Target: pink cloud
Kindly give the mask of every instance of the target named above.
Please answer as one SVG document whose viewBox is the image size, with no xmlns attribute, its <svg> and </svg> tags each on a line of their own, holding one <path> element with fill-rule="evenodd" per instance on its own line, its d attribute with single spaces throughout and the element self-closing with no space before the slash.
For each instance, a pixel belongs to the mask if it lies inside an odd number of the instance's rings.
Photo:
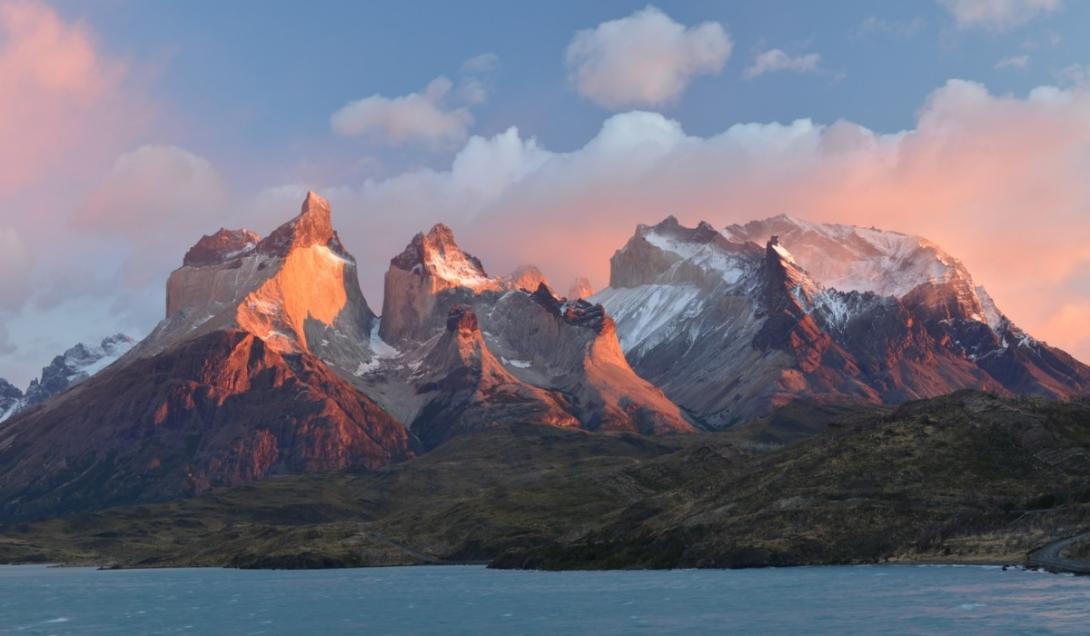
<svg viewBox="0 0 1090 636">
<path fill-rule="evenodd" d="M 0 146 L 0 198 L 31 184 L 62 164 L 68 165 L 74 160 L 73 153 L 97 157 L 97 148 L 108 147 L 123 139 L 125 130 L 144 117 L 138 100 L 123 99 L 119 91 L 126 74 L 126 64 L 103 55 L 97 48 L 88 29 L 82 24 L 65 22 L 52 8 L 36 0 L 2 0 L 0 4 L 0 137 L 5 141 Z"/>
</svg>

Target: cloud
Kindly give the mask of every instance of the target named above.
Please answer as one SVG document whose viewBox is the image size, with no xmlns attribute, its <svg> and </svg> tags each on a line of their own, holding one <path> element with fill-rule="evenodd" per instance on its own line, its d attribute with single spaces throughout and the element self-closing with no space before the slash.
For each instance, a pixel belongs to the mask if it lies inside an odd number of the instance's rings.
<svg viewBox="0 0 1090 636">
<path fill-rule="evenodd" d="M 220 175 L 208 160 L 179 147 L 167 145 L 146 145 L 120 155 L 107 176 L 89 195 L 72 219 L 73 229 L 84 233 L 87 239 L 110 243 L 115 258 L 120 259 L 118 284 L 130 290 L 143 290 L 150 286 L 156 293 L 166 274 L 179 264 L 182 255 L 202 234 L 209 233 L 234 220 Z"/>
<path fill-rule="evenodd" d="M 34 0 L 0 0 L 0 140 L 0 197 L 11 194 L 43 178 L 60 164 L 78 159 L 81 155 L 93 157 L 96 150 L 133 129 L 143 115 L 141 101 L 132 94 L 121 94 L 127 66 L 98 52 L 89 30 L 79 23 L 66 23 L 49 6 Z"/>
<path fill-rule="evenodd" d="M 577 32 L 565 51 L 571 81 L 582 95 L 594 103 L 608 109 L 618 109 L 629 106 L 660 106 L 677 100 L 696 75 L 719 73 L 732 52 L 733 43 L 724 26 L 715 22 L 706 22 L 686 28 L 652 5 L 623 18 L 604 22 L 594 28 Z"/>
<path fill-rule="evenodd" d="M 33 255 L 24 243 L 20 235 L 15 229 L 8 227 L 0 227 L 0 310 L 14 311 L 20 309 L 29 297 L 31 292 L 30 279 L 30 272 L 33 262 Z"/>
<path fill-rule="evenodd" d="M 1015 69 L 1024 70 L 1028 67 L 1030 56 L 1026 54 L 1005 57 L 996 62 L 994 68 L 998 70 L 1005 69 Z"/>
<path fill-rule="evenodd" d="M 471 58 L 463 62 L 459 72 L 461 76 L 457 91 L 463 102 L 469 105 L 477 105 L 486 101 L 490 92 L 488 78 L 498 68 L 499 58 L 495 53 L 485 53 Z"/>
<path fill-rule="evenodd" d="M 1078 64 L 1072 64 L 1052 73 L 1061 83 L 1066 84 L 1085 87 L 1090 86 L 1090 66 L 1086 66 Z"/>
<path fill-rule="evenodd" d="M 798 73 L 815 73 L 818 69 L 821 57 L 818 53 L 805 54 L 792 57 L 780 49 L 771 49 L 757 55 L 753 64 L 745 69 L 744 76 L 748 79 L 752 79 L 769 72 L 784 71 L 790 71 Z"/>
<path fill-rule="evenodd" d="M 460 72 L 464 74 L 480 74 L 489 73 L 495 71 L 498 66 L 499 60 L 498 56 L 494 53 L 489 52 L 475 56 L 464 61 L 461 67 Z"/>
<path fill-rule="evenodd" d="M 365 136 L 388 145 L 396 146 L 408 143 L 418 143 L 434 146 L 445 146 L 465 140 L 469 127 L 473 122 L 473 117 L 465 107 L 445 108 L 444 102 L 453 84 L 447 77 L 440 77 L 431 81 L 423 92 L 392 98 L 376 94 L 347 104 L 331 116 L 331 129 L 338 134 L 351 137 Z"/>
<path fill-rule="evenodd" d="M 0 324 L 0 355 L 8 356 L 14 354 L 18 351 L 18 347 L 11 340 L 9 332 L 5 325 Z M 4 379 L 1 376 L 0 379 Z"/>
<path fill-rule="evenodd" d="M 1061 5 L 1061 0 L 939 0 L 939 4 L 951 14 L 960 28 L 981 28 L 994 31 L 1006 31 L 1026 23 L 1037 17 L 1057 10 Z"/>
<path fill-rule="evenodd" d="M 962 259 L 1014 320 L 1033 333 L 1090 360 L 1090 346 L 1073 330 L 1074 318 L 1058 319 L 1062 307 L 1087 300 L 1084 279 L 1071 277 L 1090 265 L 1090 181 L 1090 89 L 1041 86 L 1023 97 L 993 95 L 978 83 L 953 79 L 933 92 L 919 110 L 915 127 L 898 133 L 880 133 L 846 120 L 824 125 L 805 119 L 789 123 L 743 123 L 706 137 L 687 134 L 679 123 L 654 112 L 629 112 L 609 117 L 595 136 L 573 152 L 552 152 L 513 129 L 492 137 L 471 137 L 447 170 L 420 170 L 326 191 L 333 203 L 335 220 L 350 250 L 356 253 L 367 298 L 377 306 L 387 262 L 417 232 L 440 220 L 453 226 L 465 247 L 482 257 L 488 270 L 503 274 L 524 262 L 536 263 L 555 281 L 586 274 L 598 288 L 608 281 L 608 256 L 628 239 L 636 223 L 654 223 L 672 213 L 691 225 L 704 218 L 717 226 L 785 213 L 817 221 L 847 222 L 919 234 L 931 238 Z M 279 205 L 285 217 L 297 204 L 297 195 Z"/>
</svg>

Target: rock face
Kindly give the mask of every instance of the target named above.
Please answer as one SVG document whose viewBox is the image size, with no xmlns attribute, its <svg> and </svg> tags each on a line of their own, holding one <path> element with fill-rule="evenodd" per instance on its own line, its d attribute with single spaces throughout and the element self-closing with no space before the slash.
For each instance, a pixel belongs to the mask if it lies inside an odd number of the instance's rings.
<svg viewBox="0 0 1090 636">
<path fill-rule="evenodd" d="M 432 448 L 456 435 L 485 429 L 500 423 L 542 424 L 562 427 L 579 426 L 579 421 L 566 412 L 567 405 L 562 395 L 541 389 L 520 381 L 504 368 L 485 345 L 476 316 L 467 305 L 454 305 L 449 311 L 445 330 L 427 356 L 421 368 L 426 370 L 417 391 L 429 397 L 414 420 L 412 430 L 426 448 Z"/>
<path fill-rule="evenodd" d="M 0 512 L 4 517 L 21 518 L 141 501 L 152 501 L 201 492 L 215 486 L 241 484 L 270 474 L 327 471 L 348 468 L 377 468 L 410 456 L 407 433 L 401 425 L 309 353 L 282 353 L 252 334 L 239 330 L 211 332 L 151 357 L 138 358 L 94 376 L 63 395 L 0 426 Z"/>
<path fill-rule="evenodd" d="M 366 391 L 416 432 L 430 426 L 439 404 L 446 408 L 447 397 L 429 407 L 426 395 L 436 387 L 449 386 L 436 379 L 449 373 L 449 359 L 479 359 L 483 371 L 472 370 L 470 386 L 493 371 L 495 385 L 506 387 L 494 395 L 501 402 L 514 393 L 533 398 L 545 424 L 568 426 L 575 422 L 590 430 L 629 430 L 656 433 L 687 431 L 692 428 L 680 410 L 653 386 L 635 374 L 621 352 L 613 322 L 599 305 L 557 298 L 542 279 L 533 291 L 487 275 L 480 261 L 459 249 L 449 228 L 439 224 L 426 233 L 417 234 L 403 252 L 392 260 L 386 277 L 385 306 L 379 334 L 399 352 L 359 376 Z M 478 335 L 457 338 L 448 323 L 454 310 L 472 313 L 480 327 Z M 498 409 L 488 412 L 493 422 L 526 420 L 525 410 Z M 456 341 L 473 355 L 452 356 L 450 351 Z M 459 366 L 476 369 L 474 363 Z"/>
<path fill-rule="evenodd" d="M 312 352 L 347 375 L 373 358 L 368 336 L 375 318 L 360 291 L 355 260 L 345 250 L 331 224 L 329 202 L 312 192 L 302 204 L 300 214 L 262 239 L 250 230 L 223 230 L 201 239 L 187 254 L 181 267 L 168 278 L 166 317 L 134 351 L 134 356 L 142 357 L 156 354 L 194 337 L 225 329 L 241 329 L 264 339 L 274 350 L 285 353 Z"/>
<path fill-rule="evenodd" d="M 393 258 L 385 276 L 383 314 L 379 334 L 384 341 L 396 346 L 407 340 L 424 340 L 445 323 L 446 308 L 437 309 L 437 301 L 442 294 L 451 306 L 451 299 L 456 296 L 468 301 L 480 293 L 499 291 L 506 286 L 501 281 L 488 276 L 479 259 L 461 250 L 454 241 L 453 232 L 445 225 L 437 224 L 429 232 L 417 234 L 401 254 Z"/>
<path fill-rule="evenodd" d="M 895 403 L 971 388 L 1004 394 L 1027 393 L 1066 398 L 1090 391 L 1090 370 L 1067 354 L 1029 337 L 1004 317 L 981 287 L 976 287 L 963 264 L 920 237 L 847 226 L 809 224 L 783 216 L 717 231 L 707 223 L 686 229 L 672 217 L 655 226 L 640 226 L 626 245 L 613 256 L 610 287 L 591 298 L 616 317 L 621 344 L 632 366 L 703 423 L 715 429 L 758 416 L 799 397 L 825 402 L 852 401 Z"/>
</svg>

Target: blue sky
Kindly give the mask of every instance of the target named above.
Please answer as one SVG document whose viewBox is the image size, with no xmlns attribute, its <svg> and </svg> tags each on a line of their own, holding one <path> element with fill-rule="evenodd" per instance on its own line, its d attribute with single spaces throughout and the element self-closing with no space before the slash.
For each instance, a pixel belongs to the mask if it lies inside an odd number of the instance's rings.
<svg viewBox="0 0 1090 636">
<path fill-rule="evenodd" d="M 0 374 L 23 386 L 55 352 L 120 329 L 142 337 L 161 316 L 165 278 L 200 234 L 243 224 L 265 233 L 293 214 L 304 189 L 315 188 L 332 199 L 336 224 L 360 262 L 363 291 L 378 310 L 384 264 L 418 231 L 439 220 L 453 225 L 461 241 L 500 273 L 526 257 L 560 282 L 582 273 L 604 286 L 610 254 L 640 222 L 655 222 L 671 212 L 689 224 L 705 218 L 717 225 L 785 212 L 817 220 L 852 222 L 924 234 L 959 255 L 1019 324 L 1087 359 L 1090 339 L 1076 327 L 1090 318 L 1090 251 L 1090 191 L 1084 182 L 1090 163 L 1090 2 L 1031 0 L 668 2 L 593 2 L 273 2 L 0 0 L 0 72 L 16 79 L 0 86 L 0 132 L 18 140 L 0 151 L 0 163 L 16 176 L 0 183 L 0 324 Z M 661 64 L 669 89 L 647 85 L 648 67 Z M 580 84 L 580 72 L 608 58 L 605 71 Z M 1021 240 L 1018 275 L 1009 274 L 1014 239 Z M 582 32 L 589 48 L 574 57 L 569 52 Z M 1048 252 L 1059 236 L 1065 259 Z M 1012 232 L 1023 218 L 1033 227 Z"/>
<path fill-rule="evenodd" d="M 358 142 L 340 140 L 329 131 L 329 114 L 349 101 L 375 93 L 394 96 L 416 91 L 437 75 L 456 76 L 463 60 L 489 52 L 500 59 L 489 100 L 475 111 L 474 133 L 492 135 L 512 125 L 560 152 L 580 147 L 601 126 L 603 111 L 577 94 L 568 81 L 563 52 L 575 32 L 647 7 L 645 2 L 262 2 L 117 2 L 109 3 L 64 2 L 57 5 L 65 16 L 85 20 L 98 32 L 104 49 L 160 67 L 152 91 L 178 108 L 187 125 L 177 140 L 225 163 L 237 178 L 263 185 L 271 168 L 291 176 L 294 162 L 331 153 L 347 164 L 363 150 Z M 662 2 L 656 5 L 681 24 L 715 21 L 725 25 L 735 45 L 722 73 L 696 79 L 681 100 L 660 109 L 693 134 L 709 135 L 737 122 L 847 119 L 886 133 L 911 127 L 923 98 L 950 77 L 981 80 L 995 93 L 1020 92 L 1055 80 L 1055 74 L 1074 63 L 1090 60 L 1090 3 L 1076 2 L 1011 29 L 959 28 L 950 12 L 932 2 L 795 2 L 781 0 L 731 3 L 706 1 Z M 777 47 L 791 54 L 819 53 L 821 73 L 780 72 L 749 81 L 742 74 L 758 52 Z M 390 153 L 395 168 L 419 162 L 443 165 L 450 155 Z M 1029 55 L 1027 68 L 994 68 L 1000 59 Z M 151 134 L 147 141 L 162 142 L 162 135 Z"/>
</svg>

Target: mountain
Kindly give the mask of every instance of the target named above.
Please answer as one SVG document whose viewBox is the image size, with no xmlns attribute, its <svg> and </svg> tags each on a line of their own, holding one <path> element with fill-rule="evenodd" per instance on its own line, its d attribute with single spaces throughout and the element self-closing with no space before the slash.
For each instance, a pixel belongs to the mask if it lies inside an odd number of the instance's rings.
<svg viewBox="0 0 1090 636">
<path fill-rule="evenodd" d="M 242 484 L 270 474 L 378 467 L 410 456 L 405 428 L 308 353 L 281 354 L 263 340 L 240 330 L 220 330 L 189 340 L 155 356 L 136 359 L 98 374 L 53 400 L 13 418 L 0 427 L 0 516 L 20 518 L 201 493 L 211 487 Z"/>
<path fill-rule="evenodd" d="M 104 339 L 97 345 L 79 343 L 54 358 L 50 364 L 42 369 L 40 377 L 32 379 L 25 393 L 17 389 L 5 380 L 0 379 L 0 423 L 27 408 L 41 403 L 63 392 L 70 387 L 81 382 L 110 365 L 131 349 L 135 342 L 132 338 L 123 334 L 115 334 Z"/>
<path fill-rule="evenodd" d="M 369 345 L 373 316 L 358 288 L 354 262 L 331 227 L 329 204 L 311 192 L 304 201 L 300 214 L 262 239 L 248 230 L 223 230 L 201 239 L 189 252 L 167 283 L 167 315 L 146 339 L 137 344 L 115 364 L 49 401 L 23 411 L 0 426 L 0 516 L 22 518 L 126 502 L 157 500 L 198 493 L 213 487 L 241 484 L 272 474 L 380 467 L 413 456 L 405 427 L 342 377 L 375 356 Z"/>
<path fill-rule="evenodd" d="M 386 314 L 379 321 L 359 289 L 355 262 L 334 232 L 328 202 L 309 192 L 298 215 L 263 238 L 253 231 L 222 229 L 197 241 L 167 281 L 165 317 L 150 334 L 104 371 L 0 424 L 0 502 L 0 517 L 25 518 L 124 503 L 156 501 L 254 481 L 273 474 L 380 468 L 468 433 L 508 424 L 652 433 L 689 432 L 693 428 L 676 405 L 630 369 L 617 341 L 614 323 L 599 305 L 555 297 L 537 268 L 524 267 L 505 279 L 488 276 L 479 260 L 459 249 L 449 228 L 440 225 L 415 237 L 387 271 Z M 93 369 L 86 348 L 77 348 L 55 365 L 57 377 L 70 378 L 73 369 Z M 120 354 L 121 342 L 106 341 L 101 349 Z"/>
<path fill-rule="evenodd" d="M 832 402 L 896 403 L 971 388 L 1003 394 L 1035 394 L 1064 399 L 1090 392 L 1090 369 L 1067 354 L 1029 336 L 1007 319 L 959 261 L 921 237 L 850 226 L 808 223 L 783 216 L 717 230 L 706 222 L 689 229 L 671 217 L 654 226 L 639 226 L 634 236 L 612 257 L 610 286 L 591 298 L 616 318 L 622 347 L 633 368 L 703 424 L 716 429 L 765 414 L 796 399 Z"/>
<path fill-rule="evenodd" d="M 139 357 L 153 355 L 200 335 L 226 329 L 241 329 L 266 341 L 273 350 L 283 353 L 311 353 L 346 375 L 375 358 L 368 339 L 375 317 L 360 290 L 355 260 L 344 248 L 331 224 L 331 211 L 327 201 L 311 191 L 302 204 L 300 214 L 262 239 L 250 230 L 222 230 L 202 238 L 186 253 L 182 267 L 172 273 L 167 281 L 166 317 L 132 353 Z"/>
<path fill-rule="evenodd" d="M 567 294 L 567 297 L 573 299 L 584 299 L 593 295 L 593 289 L 589 280 L 584 277 L 578 277 L 572 281 Z"/>
<path fill-rule="evenodd" d="M 621 352 L 613 321 L 599 306 L 580 300 L 570 301 L 555 296 L 543 279 L 532 290 L 489 275 L 478 258 L 461 250 L 448 226 L 437 225 L 428 232 L 416 234 L 402 253 L 393 258 L 385 277 L 384 314 L 377 334 L 397 352 L 359 376 L 366 391 L 415 431 L 417 417 L 433 418 L 426 406 L 433 398 L 432 393 L 450 385 L 436 382 L 437 363 L 452 359 L 445 351 L 456 339 L 448 325 L 454 312 L 470 315 L 479 328 L 468 331 L 462 342 L 496 378 L 502 377 L 503 395 L 517 394 L 538 403 L 535 409 L 549 414 L 543 422 L 566 426 L 575 421 L 588 430 L 629 430 L 653 433 L 688 431 L 692 428 L 680 410 L 655 387 L 635 374 Z M 521 409 L 501 417 L 493 410 L 493 423 L 529 420 Z"/>
<path fill-rule="evenodd" d="M 449 310 L 445 331 L 428 353 L 421 366 L 424 371 L 420 378 L 420 392 L 430 397 L 413 421 L 412 430 L 427 448 L 433 448 L 457 435 L 486 429 L 498 422 L 529 422 L 563 427 L 580 425 L 579 421 L 567 413 L 567 405 L 563 396 L 519 381 L 498 361 L 485 344 L 476 316 L 467 305 L 455 305 Z"/>
<path fill-rule="evenodd" d="M 542 272 L 534 265 L 521 265 L 514 270 L 510 275 L 504 278 L 503 282 L 506 289 L 519 289 L 531 291 L 535 290 L 542 284 L 549 286 L 546 278 Z"/>
</svg>

